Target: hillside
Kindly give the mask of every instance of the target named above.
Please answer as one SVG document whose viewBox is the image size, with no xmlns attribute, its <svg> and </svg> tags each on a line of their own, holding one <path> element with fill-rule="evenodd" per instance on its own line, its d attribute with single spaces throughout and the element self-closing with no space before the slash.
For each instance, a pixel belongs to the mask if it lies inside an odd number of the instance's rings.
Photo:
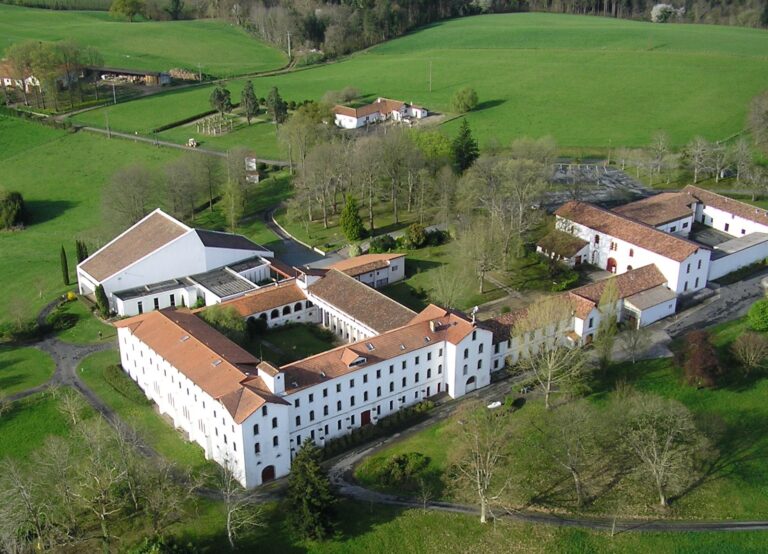
<svg viewBox="0 0 768 554">
<path fill-rule="evenodd" d="M 495 137 L 504 143 L 520 135 L 553 135 L 563 147 L 639 146 L 646 144 L 657 129 L 665 129 L 678 146 L 698 135 L 717 140 L 741 131 L 749 100 L 768 83 L 768 34 L 762 30 L 696 25 L 662 25 L 622 20 L 550 14 L 506 14 L 458 19 L 435 25 L 333 64 L 293 73 L 257 79 L 254 83 L 259 95 L 276 85 L 287 100 L 319 99 L 325 91 L 352 85 L 371 97 L 382 95 L 422 104 L 433 110 L 448 111 L 451 94 L 460 87 L 474 86 L 482 105 L 468 117 L 482 144 Z M 207 109 L 208 90 L 194 90 L 137 101 L 110 108 L 110 121 L 129 130 L 146 130 Z M 80 115 L 76 121 L 101 125 L 104 115 L 97 111 Z M 432 66 L 433 88 L 429 93 L 427 78 L 429 62 Z M 235 95 L 243 85 L 233 81 L 229 86 Z M 456 123 L 447 124 L 445 132 L 454 133 Z"/>
<path fill-rule="evenodd" d="M 286 63 L 287 58 L 282 52 L 251 37 L 240 28 L 219 20 L 203 20 L 129 23 L 112 19 L 106 12 L 58 11 L 17 7 L 0 4 L 0 55 L 10 44 L 26 40 L 53 40 L 72 39 L 84 45 L 91 45 L 99 50 L 108 66 L 163 71 L 175 67 L 197 68 L 199 63 L 203 72 L 219 76 L 236 75 L 279 68 Z"/>
</svg>

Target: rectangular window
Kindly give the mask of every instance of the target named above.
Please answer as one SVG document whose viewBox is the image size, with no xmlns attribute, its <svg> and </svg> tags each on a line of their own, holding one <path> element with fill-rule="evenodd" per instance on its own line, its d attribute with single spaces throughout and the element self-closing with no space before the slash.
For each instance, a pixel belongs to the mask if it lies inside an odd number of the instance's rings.
<svg viewBox="0 0 768 554">
<path fill-rule="evenodd" d="M 682 227 L 683 229 L 688 228 L 688 222 L 684 222 L 682 225 Z"/>
<path fill-rule="evenodd" d="M 351 407 L 355 406 L 355 397 L 353 394 L 350 399 L 350 405 Z"/>
<path fill-rule="evenodd" d="M 381 386 L 377 387 L 376 392 L 377 397 L 381 397 Z"/>
<path fill-rule="evenodd" d="M 684 292 L 688 290 L 688 283 L 687 280 L 684 284 Z"/>
<path fill-rule="evenodd" d="M 170 301 L 170 306 L 175 307 L 175 295 L 173 294 L 171 294 L 169 299 Z"/>
<path fill-rule="evenodd" d="M 427 355 L 427 361 L 431 361 L 432 357 L 431 352 L 428 352 Z"/>
<path fill-rule="evenodd" d="M 438 352 L 438 356 L 441 357 L 443 356 L 443 350 L 441 347 Z"/>
<path fill-rule="evenodd" d="M 402 387 L 406 387 L 407 379 L 408 378 L 404 377 L 402 379 Z"/>
<path fill-rule="evenodd" d="M 697 269 L 701 270 L 702 261 L 703 260 L 698 260 Z"/>
<path fill-rule="evenodd" d="M 266 405 L 262 407 L 262 416 L 267 416 L 268 412 L 267 411 L 267 407 Z M 214 411 L 214 415 L 215 417 L 215 413 Z"/>
<path fill-rule="evenodd" d="M 403 360 L 401 366 L 401 367 L 404 371 L 406 368 L 406 362 L 407 361 Z"/>
<path fill-rule="evenodd" d="M 729 231 L 729 223 L 725 223 L 724 228 L 724 229 L 726 232 Z"/>
<path fill-rule="evenodd" d="M 323 415 L 326 416 L 329 414 L 329 409 L 327 405 L 323 407 Z"/>
<path fill-rule="evenodd" d="M 376 378 L 379 379 L 381 378 L 381 370 L 379 369 L 377 370 L 376 371 Z"/>
<path fill-rule="evenodd" d="M 143 312 L 143 302 L 138 300 L 137 305 L 138 314 L 142 314 Z"/>
<path fill-rule="evenodd" d="M 336 392 L 339 393 L 341 392 L 341 383 L 337 383 L 336 386 Z"/>
<path fill-rule="evenodd" d="M 394 392 L 394 382 L 390 382 L 389 385 L 389 390 L 390 392 Z"/>
<path fill-rule="evenodd" d="M 159 310 L 159 298 L 155 297 L 153 301 L 155 310 Z"/>
<path fill-rule="evenodd" d="M 420 378 L 419 373 L 416 373 L 415 376 L 415 380 L 414 378 L 415 383 L 418 383 Z"/>
<path fill-rule="evenodd" d="M 310 411 L 309 415 L 309 419 L 310 421 L 314 421 L 315 419 L 315 415 L 314 411 Z"/>
<path fill-rule="evenodd" d="M 420 362 L 420 358 L 421 357 L 417 356 L 415 358 L 415 363 L 417 366 Z"/>
<path fill-rule="evenodd" d="M 338 420 L 337 423 L 337 429 L 340 430 L 341 430 L 342 426 L 342 424 L 341 420 Z"/>
<path fill-rule="evenodd" d="M 260 454 L 260 443 L 255 443 L 254 446 L 254 454 Z"/>
<path fill-rule="evenodd" d="M 341 411 L 342 409 L 342 403 L 339 399 L 339 401 L 337 401 L 337 411 Z"/>
<path fill-rule="evenodd" d="M 394 366 L 392 365 L 390 365 L 389 368 L 389 374 L 393 374 L 394 370 Z"/>
<path fill-rule="evenodd" d="M 368 391 L 364 391 L 364 402 L 367 402 L 368 400 Z"/>
<path fill-rule="evenodd" d="M 691 265 L 689 262 L 687 265 L 686 272 L 686 274 L 689 274 L 690 273 Z"/>
<path fill-rule="evenodd" d="M 695 280 L 695 288 L 698 288 L 699 284 L 699 280 L 698 276 Z"/>
<path fill-rule="evenodd" d="M 314 396 L 311 392 L 308 396 L 308 400 L 311 404 L 312 403 L 314 399 Z"/>
<path fill-rule="evenodd" d="M 296 417 L 295 415 L 295 424 L 297 427 L 301 425 L 301 418 L 298 414 Z"/>
<path fill-rule="evenodd" d="M 259 426 L 258 424 L 254 424 L 253 427 L 253 432 L 254 436 L 259 434 Z"/>
<path fill-rule="evenodd" d="M 328 390 L 329 389 L 325 388 L 323 390 L 323 396 L 325 399 L 328 395 Z"/>
<path fill-rule="evenodd" d="M 273 447 L 277 447 L 279 444 L 279 440 L 278 436 L 274 436 L 273 439 Z"/>
<path fill-rule="evenodd" d="M 350 416 L 350 421 L 351 425 L 355 425 L 355 416 L 354 414 Z"/>
<path fill-rule="evenodd" d="M 593 318 L 589 318 L 588 327 L 588 328 L 592 328 L 593 326 Z"/>
<path fill-rule="evenodd" d="M 296 408 L 300 407 L 300 400 L 301 399 L 297 398 L 294 403 L 294 405 Z"/>
<path fill-rule="evenodd" d="M 676 226 L 672 226 L 670 229 L 670 232 L 674 233 L 677 229 Z"/>
<path fill-rule="evenodd" d="M 363 376 L 363 383 L 368 383 L 368 376 L 369 375 L 365 374 Z"/>
</svg>

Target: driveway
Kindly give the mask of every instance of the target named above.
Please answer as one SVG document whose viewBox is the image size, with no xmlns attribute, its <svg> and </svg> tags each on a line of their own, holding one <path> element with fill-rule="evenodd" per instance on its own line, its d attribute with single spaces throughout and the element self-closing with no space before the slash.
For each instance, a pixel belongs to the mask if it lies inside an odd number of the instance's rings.
<svg viewBox="0 0 768 554">
<path fill-rule="evenodd" d="M 273 218 L 274 209 L 264 211 L 262 216 L 266 226 L 280 238 L 281 243 L 276 252 L 276 257 L 281 261 L 289 265 L 296 267 L 326 267 L 343 259 L 339 254 L 333 252 L 325 256 L 305 246 L 297 241 L 290 235 L 283 231 L 279 226 L 274 223 Z"/>
</svg>

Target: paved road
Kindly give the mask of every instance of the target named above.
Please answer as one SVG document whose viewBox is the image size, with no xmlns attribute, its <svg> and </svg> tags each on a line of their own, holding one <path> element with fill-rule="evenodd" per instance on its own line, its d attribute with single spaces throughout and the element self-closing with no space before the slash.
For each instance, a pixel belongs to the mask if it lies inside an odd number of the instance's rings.
<svg viewBox="0 0 768 554">
<path fill-rule="evenodd" d="M 263 212 L 262 217 L 267 227 L 281 239 L 281 243 L 277 257 L 282 261 L 292 266 L 299 267 L 311 266 L 312 267 L 325 267 L 343 259 L 342 257 L 335 253 L 329 253 L 326 257 L 300 243 L 274 223 L 273 219 L 274 209 Z"/>
<path fill-rule="evenodd" d="M 108 133 L 106 129 L 87 126 L 74 126 L 78 129 L 103 135 L 110 135 L 118 138 L 151 144 L 155 146 L 159 146 L 171 148 L 208 155 L 226 158 L 228 153 L 199 147 L 193 148 L 179 144 L 141 135 L 112 131 Z M 257 162 L 283 167 L 288 167 L 289 163 L 285 161 L 257 158 Z"/>
</svg>

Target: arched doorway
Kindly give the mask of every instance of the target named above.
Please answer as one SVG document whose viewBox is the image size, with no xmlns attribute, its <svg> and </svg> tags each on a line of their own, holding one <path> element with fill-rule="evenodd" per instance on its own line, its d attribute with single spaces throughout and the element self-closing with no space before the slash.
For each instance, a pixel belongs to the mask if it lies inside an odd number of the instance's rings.
<svg viewBox="0 0 768 554">
<path fill-rule="evenodd" d="M 270 465 L 265 467 L 262 471 L 262 484 L 269 482 L 275 479 L 275 467 L 272 465 Z"/>
<path fill-rule="evenodd" d="M 476 389 L 476 378 L 473 376 L 467 380 L 465 388 L 465 392 L 470 392 Z"/>
<path fill-rule="evenodd" d="M 613 258 L 608 258 L 606 268 L 606 270 L 610 272 L 615 274 L 616 272 L 617 261 Z"/>
</svg>

